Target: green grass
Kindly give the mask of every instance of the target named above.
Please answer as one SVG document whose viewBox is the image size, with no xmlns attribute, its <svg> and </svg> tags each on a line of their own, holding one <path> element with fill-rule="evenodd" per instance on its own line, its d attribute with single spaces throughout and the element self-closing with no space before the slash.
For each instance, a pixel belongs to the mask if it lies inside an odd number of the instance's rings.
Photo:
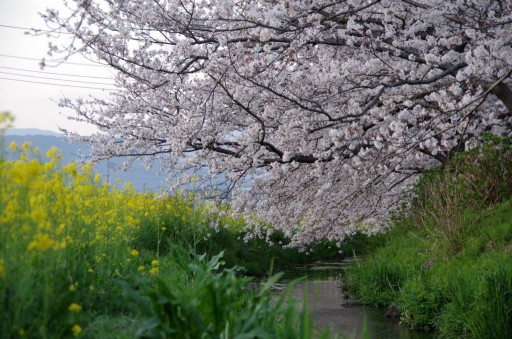
<svg viewBox="0 0 512 339">
<path fill-rule="evenodd" d="M 475 150 L 455 160 L 453 164 L 425 176 L 418 185 L 416 198 L 408 212 L 394 219 L 394 226 L 388 234 L 381 235 L 364 260 L 357 260 L 344 276 L 346 286 L 361 303 L 383 306 L 397 305 L 401 314 L 401 323 L 413 328 L 436 331 L 441 338 L 512 338 L 512 201 L 510 197 L 510 180 L 512 168 L 507 165 L 512 159 L 509 140 L 493 139 L 481 151 Z M 435 208 L 443 205 L 447 208 Z"/>
<path fill-rule="evenodd" d="M 385 246 L 378 249 L 365 260 L 357 262 L 348 271 L 345 276 L 345 285 L 355 293 L 360 302 L 382 306 L 398 305 L 401 311 L 403 323 L 415 328 L 438 330 L 442 337 L 495 338 L 508 337 L 511 333 L 510 313 L 512 315 L 512 241 L 510 240 L 512 227 L 512 202 L 508 201 L 496 207 L 476 224 L 462 240 L 462 249 L 454 256 L 450 249 L 442 240 L 434 238 L 428 231 L 413 230 L 404 235 L 394 236 Z"/>
</svg>

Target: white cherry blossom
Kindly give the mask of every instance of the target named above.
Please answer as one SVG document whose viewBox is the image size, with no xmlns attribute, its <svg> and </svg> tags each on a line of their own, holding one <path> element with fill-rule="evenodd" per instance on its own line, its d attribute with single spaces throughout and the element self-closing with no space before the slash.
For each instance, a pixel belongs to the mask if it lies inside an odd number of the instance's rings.
<svg viewBox="0 0 512 339">
<path fill-rule="evenodd" d="M 148 1 L 68 1 L 73 12 L 67 16 L 51 10 L 45 16 L 49 24 L 75 34 L 73 45 L 59 52 L 66 53 L 77 51 L 108 64 L 117 72 L 116 80 L 119 90 L 112 92 L 109 100 L 62 101 L 62 105 L 74 108 L 77 114 L 71 118 L 94 124 L 100 132 L 88 138 L 97 158 L 120 156 L 158 158 L 164 160 L 170 172 L 209 170 L 209 176 L 228 180 L 234 198 L 233 207 L 248 215 L 249 226 L 258 236 L 260 223 L 269 223 L 293 237 L 293 245 L 303 246 L 320 237 L 340 240 L 362 228 L 371 234 L 382 230 L 397 205 L 407 199 L 407 192 L 421 172 L 447 162 L 452 156 L 478 144 L 484 132 L 510 136 L 512 120 L 512 5 L 510 1 L 480 0 L 306 0 L 212 0 L 206 1 L 156 0 Z"/>
</svg>

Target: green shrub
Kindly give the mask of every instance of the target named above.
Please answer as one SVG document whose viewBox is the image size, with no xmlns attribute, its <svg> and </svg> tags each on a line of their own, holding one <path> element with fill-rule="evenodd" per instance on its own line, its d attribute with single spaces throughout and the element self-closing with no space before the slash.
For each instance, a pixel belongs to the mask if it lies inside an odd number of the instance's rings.
<svg viewBox="0 0 512 339">
<path fill-rule="evenodd" d="M 425 274 L 406 280 L 401 289 L 398 299 L 398 303 L 402 310 L 401 321 L 413 328 L 426 329 L 434 329 L 438 320 L 439 311 L 446 302 L 447 295 L 444 286 L 434 279 L 432 279 Z"/>
<path fill-rule="evenodd" d="M 224 220 L 224 224 L 220 224 L 218 230 L 214 232 L 208 237 L 198 240 L 195 246 L 196 251 L 200 253 L 206 253 L 210 256 L 216 255 L 222 251 L 224 254 L 224 259 L 227 267 L 236 266 L 243 266 L 244 273 L 252 275 L 264 275 L 268 273 L 272 262 L 274 269 L 279 270 L 287 266 L 313 262 L 320 260 L 333 260 L 342 258 L 344 254 L 340 254 L 334 241 L 320 240 L 313 244 L 308 252 L 300 251 L 296 248 L 285 248 L 286 245 L 290 243 L 290 239 L 284 236 L 283 231 L 275 231 L 269 235 L 269 242 L 264 238 L 252 238 L 245 241 L 243 240 L 246 234 L 239 225 L 234 227 L 230 224 L 244 222 L 239 220 L 232 221 L 228 220 Z"/>
<path fill-rule="evenodd" d="M 289 300 L 287 294 L 293 286 L 293 282 L 280 298 L 274 302 L 270 293 L 271 286 L 279 279 L 280 275 L 276 275 L 270 278 L 256 291 L 248 289 L 249 278 L 236 278 L 237 268 L 223 269 L 222 253 L 207 260 L 205 255 L 190 253 L 178 249 L 173 256 L 179 266 L 185 271 L 185 279 L 156 279 L 157 287 L 138 292 L 124 284 L 131 298 L 138 306 L 146 320 L 137 333 L 138 337 L 147 338 L 305 338 L 319 337 L 326 338 L 330 335 L 328 329 L 321 331 L 314 327 L 306 311 L 300 313 L 293 302 Z M 307 309 L 307 305 L 303 304 L 303 309 Z"/>
</svg>

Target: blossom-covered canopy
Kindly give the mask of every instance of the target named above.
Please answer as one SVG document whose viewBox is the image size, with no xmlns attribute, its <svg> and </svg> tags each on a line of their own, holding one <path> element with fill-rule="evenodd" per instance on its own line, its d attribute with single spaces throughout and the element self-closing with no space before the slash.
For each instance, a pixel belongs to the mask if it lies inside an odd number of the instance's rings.
<svg viewBox="0 0 512 339">
<path fill-rule="evenodd" d="M 207 167 L 211 176 L 225 175 L 234 188 L 234 206 L 284 231 L 300 246 L 318 238 L 341 239 L 363 225 L 368 232 L 380 230 L 419 173 L 447 162 L 453 155 L 478 144 L 484 132 L 510 136 L 512 105 L 512 5 L 510 1 L 482 0 L 137 0 L 76 0 L 70 16 L 49 9 L 45 15 L 47 22 L 75 35 L 74 44 L 63 49 L 52 45 L 51 52 L 78 52 L 116 68 L 118 91 L 113 92 L 108 100 L 63 100 L 62 104 L 75 109 L 77 118 L 98 126 L 99 133 L 90 137 L 96 157 L 128 155 L 162 158 L 171 170 Z M 248 177 L 252 184 L 250 189 L 243 183 Z"/>
</svg>

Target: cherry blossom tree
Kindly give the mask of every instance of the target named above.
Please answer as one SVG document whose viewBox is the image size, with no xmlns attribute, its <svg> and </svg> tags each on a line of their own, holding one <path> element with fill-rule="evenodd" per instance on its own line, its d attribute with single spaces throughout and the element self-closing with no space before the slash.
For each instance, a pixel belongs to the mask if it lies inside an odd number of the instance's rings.
<svg viewBox="0 0 512 339">
<path fill-rule="evenodd" d="M 69 16 L 50 9 L 43 15 L 50 26 L 73 34 L 75 38 L 70 46 L 51 45 L 50 53 L 78 53 L 107 64 L 116 70 L 117 91 L 112 92 L 108 100 L 93 99 L 73 101 L 63 100 L 61 105 L 73 108 L 76 113 L 72 118 L 94 124 L 100 131 L 89 138 L 97 158 L 120 156 L 162 158 L 168 169 L 207 168 L 210 176 L 226 178 L 231 184 L 235 208 L 253 216 L 252 220 L 271 224 L 293 238 L 293 244 L 301 246 L 319 238 L 341 239 L 361 228 L 370 233 L 380 231 L 421 172 L 446 163 L 453 155 L 478 145 L 484 132 L 510 136 L 512 124 L 512 2 L 508 0 L 140 0 L 77 0 L 67 5 L 73 10 Z M 249 190 L 243 184 L 248 178 L 252 184 Z"/>
</svg>

